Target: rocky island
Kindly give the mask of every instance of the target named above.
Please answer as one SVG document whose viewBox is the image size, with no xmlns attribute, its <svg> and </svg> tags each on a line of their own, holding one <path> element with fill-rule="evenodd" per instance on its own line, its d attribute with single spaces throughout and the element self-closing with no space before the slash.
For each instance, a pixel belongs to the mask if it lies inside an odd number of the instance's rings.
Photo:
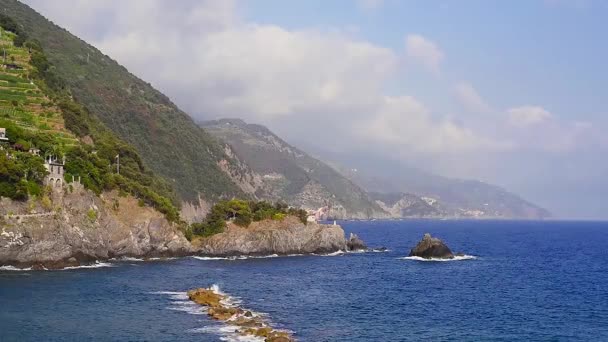
<svg viewBox="0 0 608 342">
<path fill-rule="evenodd" d="M 447 245 L 441 240 L 437 238 L 433 238 L 429 233 L 426 233 L 421 241 L 410 251 L 409 256 L 412 257 L 419 257 L 427 259 L 453 259 L 454 255 Z"/>
</svg>

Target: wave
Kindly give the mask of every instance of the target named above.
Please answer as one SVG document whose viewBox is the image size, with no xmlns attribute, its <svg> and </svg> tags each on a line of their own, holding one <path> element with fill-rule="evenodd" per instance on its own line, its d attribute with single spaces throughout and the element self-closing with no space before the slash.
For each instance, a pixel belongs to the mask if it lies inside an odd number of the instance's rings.
<svg viewBox="0 0 608 342">
<path fill-rule="evenodd" d="M 431 258 L 429 259 L 415 256 L 401 257 L 397 259 L 406 260 L 422 261 L 427 262 L 443 262 L 456 261 L 473 260 L 477 259 L 477 257 L 472 255 L 460 255 L 450 259 L 435 258 Z"/>
<path fill-rule="evenodd" d="M 71 266 L 65 267 L 58 270 L 66 270 L 85 269 L 91 269 L 107 267 L 114 267 L 116 266 L 110 263 L 100 262 L 95 262 L 94 264 L 75 266 Z"/>
<path fill-rule="evenodd" d="M 12 266 L 0 266 L 0 271 L 31 271 L 32 269 L 31 267 L 27 268 L 19 268 Z"/>
<path fill-rule="evenodd" d="M 221 341 L 234 342 L 263 342 L 266 338 L 250 335 L 243 335 L 238 332 L 239 327 L 230 322 L 239 318 L 236 316 L 226 321 L 211 321 L 209 326 L 187 330 L 191 333 L 197 333 L 214 334 L 219 336 Z M 194 315 L 208 315 L 204 307 L 189 300 L 187 292 L 163 291 L 156 291 L 149 294 L 166 295 L 172 300 L 166 309 L 170 310 L 179 311 Z M 252 317 L 267 318 L 268 314 L 252 311 L 241 307 L 241 298 L 229 295 L 222 291 L 217 284 L 213 284 L 208 289 L 224 298 L 219 302 L 226 307 L 236 307 L 240 308 L 244 311 L 250 312 Z M 264 326 L 273 326 L 266 318 L 263 322 Z M 286 330 L 281 330 L 292 334 L 293 332 Z"/>
<path fill-rule="evenodd" d="M 233 342 L 264 342 L 266 338 L 262 337 L 258 337 L 250 335 L 242 335 L 236 332 L 234 327 L 229 325 L 225 326 L 219 325 L 209 326 L 210 327 L 197 328 L 188 330 L 188 332 L 193 333 L 215 334 L 220 336 L 220 341 Z"/>
</svg>

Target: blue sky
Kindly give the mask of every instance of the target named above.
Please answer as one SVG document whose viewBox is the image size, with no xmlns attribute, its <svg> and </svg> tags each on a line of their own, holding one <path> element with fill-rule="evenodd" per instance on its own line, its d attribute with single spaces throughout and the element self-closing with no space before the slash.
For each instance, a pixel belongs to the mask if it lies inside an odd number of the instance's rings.
<svg viewBox="0 0 608 342">
<path fill-rule="evenodd" d="M 449 55 L 444 77 L 452 80 L 467 79 L 483 92 L 489 101 L 505 108 L 516 102 L 534 102 L 543 104 L 564 116 L 604 119 L 607 113 L 608 101 L 599 89 L 605 88 L 608 80 L 608 68 L 604 67 L 608 57 L 608 46 L 605 42 L 605 35 L 608 30 L 608 3 L 585 1 L 423 1 L 382 1 L 374 8 L 363 8 L 354 1 L 299 1 L 261 0 L 247 2 L 242 12 L 253 21 L 268 24 L 276 24 L 292 29 L 306 29 L 311 27 L 353 29 L 355 36 L 398 51 L 403 49 L 405 35 L 414 32 L 431 38 Z M 422 82 L 434 88 L 442 84 L 433 80 L 418 79 L 395 83 L 390 91 L 406 90 L 428 96 L 415 85 Z"/>
<path fill-rule="evenodd" d="M 299 1 L 259 0 L 183 0 L 178 3 L 163 0 L 101 1 L 79 0 L 68 1 L 27 0 L 30 5 L 61 26 L 88 41 L 169 96 L 195 119 L 238 117 L 268 126 L 288 141 L 338 153 L 369 155 L 413 165 L 444 176 L 477 179 L 505 187 L 565 218 L 608 219 L 608 162 L 602 159 L 607 153 L 608 75 L 608 44 L 604 43 L 608 25 L 608 2 L 591 0 L 437 1 L 365 0 Z"/>
</svg>

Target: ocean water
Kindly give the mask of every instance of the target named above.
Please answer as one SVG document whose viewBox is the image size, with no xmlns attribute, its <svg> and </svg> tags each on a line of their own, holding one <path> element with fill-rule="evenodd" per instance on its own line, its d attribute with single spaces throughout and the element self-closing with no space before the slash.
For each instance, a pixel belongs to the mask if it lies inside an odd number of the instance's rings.
<svg viewBox="0 0 608 342">
<path fill-rule="evenodd" d="M 345 231 L 357 233 L 372 246 L 386 246 L 390 251 L 383 253 L 362 253 L 328 256 L 273 257 L 237 260 L 204 260 L 192 258 L 145 262 L 131 260 L 102 264 L 95 268 L 40 272 L 26 271 L 0 271 L 0 341 L 222 341 L 239 340 L 230 327 L 208 319 L 201 308 L 186 301 L 185 290 L 216 285 L 244 307 L 266 314 L 276 327 L 288 329 L 301 341 L 608 341 L 608 223 L 582 222 L 470 221 L 414 221 L 342 222 Z M 452 249 L 476 257 L 465 260 L 442 262 L 421 261 L 403 258 L 426 231 L 444 239 Z"/>
</svg>

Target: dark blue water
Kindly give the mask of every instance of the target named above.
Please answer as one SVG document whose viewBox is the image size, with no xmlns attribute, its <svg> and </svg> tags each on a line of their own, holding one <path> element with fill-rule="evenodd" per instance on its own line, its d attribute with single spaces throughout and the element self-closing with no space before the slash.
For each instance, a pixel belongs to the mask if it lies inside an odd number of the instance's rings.
<svg viewBox="0 0 608 342">
<path fill-rule="evenodd" d="M 108 268 L 45 272 L 0 272 L 0 341 L 7 341 L 115 341 L 219 341 L 221 323 L 211 322 L 206 316 L 187 313 L 194 308 L 180 302 L 179 293 L 195 287 L 206 287 L 216 283 L 226 293 L 241 298 L 243 307 L 267 313 L 276 326 L 291 329 L 300 341 L 505 341 L 522 340 L 531 341 L 608 340 L 608 223 L 553 222 L 420 221 L 385 222 L 343 222 L 345 230 L 356 232 L 371 245 L 390 247 L 391 252 L 358 254 L 331 257 L 309 256 L 228 261 L 224 260 L 205 261 L 188 258 L 159 262 L 123 262 Z M 441 262 L 425 262 L 400 259 L 427 231 L 445 240 L 453 250 L 477 256 L 476 260 Z"/>
</svg>

